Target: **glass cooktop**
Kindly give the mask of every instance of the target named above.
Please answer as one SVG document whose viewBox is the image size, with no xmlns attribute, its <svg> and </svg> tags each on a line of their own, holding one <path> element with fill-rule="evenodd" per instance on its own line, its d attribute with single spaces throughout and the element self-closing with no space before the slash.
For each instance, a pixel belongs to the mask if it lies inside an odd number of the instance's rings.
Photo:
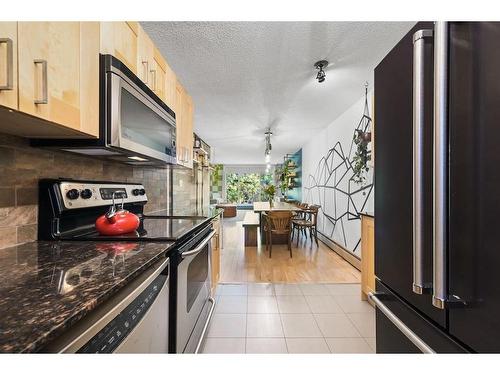
<svg viewBox="0 0 500 375">
<path fill-rule="evenodd" d="M 75 236 L 71 239 L 86 240 L 124 240 L 147 241 L 176 241 L 196 231 L 197 229 L 210 221 L 210 219 L 205 217 L 177 216 L 171 216 L 167 217 L 159 216 L 145 216 L 141 218 L 139 227 L 136 231 L 120 235 L 113 236 L 101 235 L 95 230 L 86 233 L 79 236 Z"/>
</svg>

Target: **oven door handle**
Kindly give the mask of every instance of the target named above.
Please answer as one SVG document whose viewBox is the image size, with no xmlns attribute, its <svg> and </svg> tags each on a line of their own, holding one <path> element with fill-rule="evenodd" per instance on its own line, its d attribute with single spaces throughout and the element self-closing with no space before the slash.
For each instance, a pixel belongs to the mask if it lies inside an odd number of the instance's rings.
<svg viewBox="0 0 500 375">
<path fill-rule="evenodd" d="M 205 246 L 212 238 L 216 233 L 216 231 L 212 230 L 208 236 L 194 249 L 182 253 L 181 256 L 184 259 L 188 257 L 193 256 L 201 252 Z"/>
</svg>

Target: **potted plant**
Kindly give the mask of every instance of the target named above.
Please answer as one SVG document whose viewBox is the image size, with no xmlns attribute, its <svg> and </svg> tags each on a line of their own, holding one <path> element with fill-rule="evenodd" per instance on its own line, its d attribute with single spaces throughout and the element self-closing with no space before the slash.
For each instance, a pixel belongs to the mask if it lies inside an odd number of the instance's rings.
<svg viewBox="0 0 500 375">
<path fill-rule="evenodd" d="M 359 139 L 367 144 L 370 142 L 371 142 L 371 132 L 365 132 L 357 128 L 355 137 Z"/>
<path fill-rule="evenodd" d="M 283 196 L 286 197 L 290 188 L 294 181 L 293 180 L 295 176 L 295 168 L 296 166 L 294 161 L 290 159 L 286 160 L 282 167 L 277 169 L 276 172 L 278 177 L 280 190 Z"/>
<path fill-rule="evenodd" d="M 353 166 L 354 176 L 353 174 L 352 180 L 356 183 L 363 184 L 366 179 L 366 174 L 369 170 L 368 163 L 369 159 L 368 150 L 368 144 L 371 140 L 371 132 L 364 132 L 360 130 L 356 130 L 353 140 L 356 145 L 356 151 L 353 160 L 354 165 Z"/>
<path fill-rule="evenodd" d="M 271 184 L 269 184 L 264 188 L 264 192 L 266 195 L 269 201 L 270 207 L 272 208 L 274 204 L 274 198 L 276 193 L 276 189 L 275 185 Z"/>
</svg>

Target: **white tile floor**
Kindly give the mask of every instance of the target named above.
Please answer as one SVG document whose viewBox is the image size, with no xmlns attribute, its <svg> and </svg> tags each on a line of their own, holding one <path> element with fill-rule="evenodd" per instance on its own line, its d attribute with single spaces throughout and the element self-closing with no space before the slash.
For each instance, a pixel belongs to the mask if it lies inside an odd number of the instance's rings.
<svg viewBox="0 0 500 375">
<path fill-rule="evenodd" d="M 360 284 L 287 284 L 250 283 L 246 284 L 220 284 L 216 294 L 217 306 L 209 328 L 202 353 L 375 353 L 375 312 L 372 306 L 366 302 L 360 300 Z"/>
</svg>

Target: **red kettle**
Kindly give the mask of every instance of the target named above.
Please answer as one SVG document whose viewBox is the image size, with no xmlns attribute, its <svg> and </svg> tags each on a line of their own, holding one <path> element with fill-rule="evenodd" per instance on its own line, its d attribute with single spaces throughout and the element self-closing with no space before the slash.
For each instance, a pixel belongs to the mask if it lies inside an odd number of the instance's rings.
<svg viewBox="0 0 500 375">
<path fill-rule="evenodd" d="M 116 210 L 115 203 L 115 193 L 122 193 L 120 192 L 113 192 L 112 199 L 113 199 L 112 204 L 107 213 L 98 217 L 95 223 L 95 226 L 98 232 L 102 235 L 119 235 L 135 231 L 139 227 L 140 221 L 139 217 L 123 208 L 124 201 L 124 197 L 122 194 L 122 201 L 120 210 Z"/>
</svg>

